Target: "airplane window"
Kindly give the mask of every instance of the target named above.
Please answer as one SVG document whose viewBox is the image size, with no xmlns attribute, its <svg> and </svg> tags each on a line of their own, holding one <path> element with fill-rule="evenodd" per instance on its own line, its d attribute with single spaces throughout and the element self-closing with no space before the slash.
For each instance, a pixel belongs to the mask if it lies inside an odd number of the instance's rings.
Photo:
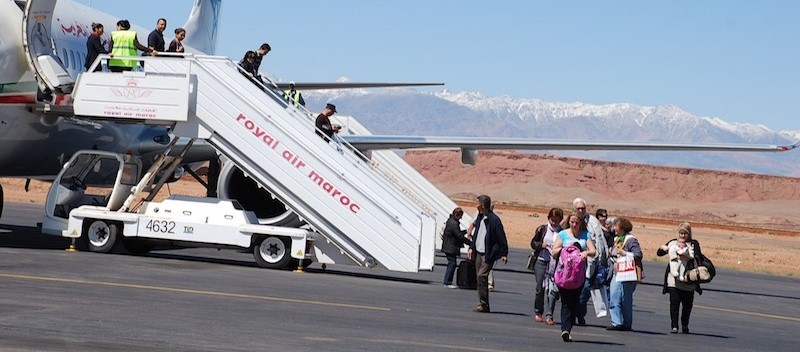
<svg viewBox="0 0 800 352">
<path fill-rule="evenodd" d="M 62 49 L 63 51 L 63 59 L 65 67 L 68 67 L 69 65 L 69 57 L 66 49 Z"/>
<path fill-rule="evenodd" d="M 70 57 L 72 64 L 73 69 L 76 69 L 76 64 L 75 53 L 74 51 L 70 51 Z"/>
</svg>

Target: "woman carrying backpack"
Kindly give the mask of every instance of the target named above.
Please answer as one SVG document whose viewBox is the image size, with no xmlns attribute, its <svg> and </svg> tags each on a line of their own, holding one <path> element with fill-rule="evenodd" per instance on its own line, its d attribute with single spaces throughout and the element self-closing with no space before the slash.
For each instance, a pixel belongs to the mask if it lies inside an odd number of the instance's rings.
<svg viewBox="0 0 800 352">
<path fill-rule="evenodd" d="M 632 330 L 633 300 L 633 294 L 640 279 L 641 270 L 637 269 L 642 267 L 641 261 L 643 256 L 639 242 L 631 233 L 633 226 L 627 218 L 620 218 L 616 220 L 614 244 L 611 250 L 611 256 L 616 258 L 614 278 L 611 280 L 609 310 L 612 325 L 606 329 L 610 330 L 627 331 Z"/>
<path fill-rule="evenodd" d="M 593 256 L 597 253 L 593 242 L 588 240 L 590 235 L 583 217 L 574 212 L 567 218 L 568 229 L 560 231 L 554 243 L 552 253 L 554 258 L 558 258 L 559 264 L 556 270 L 556 283 L 567 281 L 581 282 L 576 288 L 559 286 L 559 291 L 562 303 L 561 310 L 561 336 L 564 342 L 572 342 L 571 331 L 578 308 L 580 295 L 585 277 L 586 260 L 588 256 Z M 575 246 L 580 250 L 579 259 L 575 263 L 579 266 L 565 267 L 567 262 L 573 263 L 572 259 L 567 261 L 567 253 L 575 253 L 578 252 L 566 247 Z M 565 273 L 569 273 L 570 277 L 564 278 Z M 561 257 L 562 250 L 566 253 Z M 582 273 L 577 272 L 582 267 Z M 574 275 L 576 280 L 571 280 Z"/>
</svg>

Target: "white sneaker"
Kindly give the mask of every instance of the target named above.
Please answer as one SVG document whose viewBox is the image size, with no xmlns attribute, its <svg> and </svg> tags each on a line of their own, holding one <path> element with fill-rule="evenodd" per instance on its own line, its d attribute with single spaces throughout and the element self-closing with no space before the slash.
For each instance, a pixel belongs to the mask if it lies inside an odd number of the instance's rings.
<svg viewBox="0 0 800 352">
<path fill-rule="evenodd" d="M 453 289 L 457 289 L 458 287 L 458 286 L 450 284 L 451 285 L 446 285 L 447 288 Z"/>
</svg>

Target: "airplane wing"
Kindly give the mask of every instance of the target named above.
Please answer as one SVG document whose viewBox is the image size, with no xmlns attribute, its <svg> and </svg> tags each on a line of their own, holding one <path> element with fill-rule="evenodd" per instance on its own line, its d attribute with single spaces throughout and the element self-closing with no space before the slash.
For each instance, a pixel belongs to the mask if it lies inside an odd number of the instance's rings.
<svg viewBox="0 0 800 352">
<path fill-rule="evenodd" d="M 791 150 L 800 147 L 800 142 L 787 146 L 759 144 L 693 144 L 650 142 L 622 142 L 578 140 L 560 140 L 509 138 L 455 137 L 427 136 L 364 135 L 363 135 L 341 135 L 340 137 L 358 149 L 363 150 L 386 149 L 427 149 L 440 148 L 451 149 L 455 148 L 478 149 L 495 149 L 546 150 L 631 150 L 654 151 L 728 151 L 751 152 L 781 152 Z"/>
<path fill-rule="evenodd" d="M 441 86 L 445 83 L 401 83 L 381 82 L 373 83 L 365 82 L 367 83 L 349 82 L 322 82 L 312 83 L 314 82 L 306 83 L 300 82 L 295 84 L 295 88 L 299 90 L 313 90 L 336 89 L 370 88 L 400 87 L 423 86 Z M 276 82 L 275 84 L 282 89 L 289 89 L 289 82 Z"/>
<path fill-rule="evenodd" d="M 625 142 L 603 141 L 505 138 L 459 137 L 418 136 L 367 135 L 346 134 L 338 136 L 360 151 L 367 153 L 371 150 L 392 149 L 462 149 L 462 161 L 466 164 L 474 164 L 475 151 L 480 149 L 525 150 L 629 150 L 652 151 L 716 151 L 739 152 L 784 152 L 800 147 L 800 141 L 792 145 L 786 146 L 758 144 L 699 144 L 648 142 Z"/>
</svg>

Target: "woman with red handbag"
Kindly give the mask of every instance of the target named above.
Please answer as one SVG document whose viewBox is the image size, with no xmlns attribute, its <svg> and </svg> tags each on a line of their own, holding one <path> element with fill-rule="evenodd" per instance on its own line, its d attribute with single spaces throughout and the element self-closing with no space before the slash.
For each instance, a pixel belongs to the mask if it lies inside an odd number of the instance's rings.
<svg viewBox="0 0 800 352">
<path fill-rule="evenodd" d="M 615 258 L 614 273 L 610 288 L 609 314 L 611 318 L 611 324 L 606 330 L 628 331 L 632 330 L 633 314 L 633 296 L 637 285 L 641 280 L 640 274 L 641 262 L 643 255 L 637 238 L 631 233 L 634 225 L 626 218 L 618 218 L 615 227 L 615 235 L 614 245 L 611 249 L 611 256 Z"/>
</svg>

